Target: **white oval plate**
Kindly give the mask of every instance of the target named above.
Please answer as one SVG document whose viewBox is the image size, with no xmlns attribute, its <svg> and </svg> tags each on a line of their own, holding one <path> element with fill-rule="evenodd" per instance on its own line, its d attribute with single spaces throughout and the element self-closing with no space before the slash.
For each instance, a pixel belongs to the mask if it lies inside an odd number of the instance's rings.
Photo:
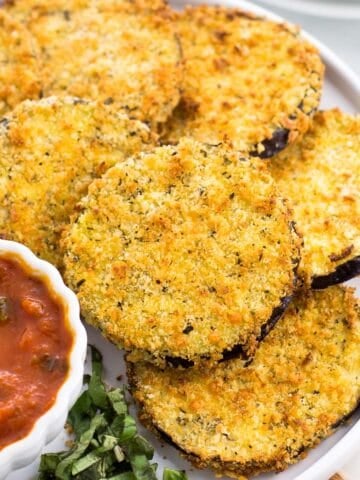
<svg viewBox="0 0 360 480">
<path fill-rule="evenodd" d="M 269 474 L 256 477 L 257 480 L 329 480 L 330 476 L 340 470 L 350 457 L 360 451 L 360 411 L 354 415 L 347 425 L 342 427 L 333 435 L 310 452 L 307 458 L 296 465 L 279 474 Z M 306 35 L 319 49 L 326 66 L 326 80 L 321 108 L 325 109 L 337 106 L 350 113 L 357 113 L 360 109 L 360 83 L 355 74 L 334 54 L 326 47 L 310 36 Z M 160 444 L 153 436 L 140 427 L 144 435 L 152 441 L 156 448 L 155 460 L 159 465 L 159 479 L 163 466 L 186 470 L 190 480 L 215 480 L 215 475 L 209 470 L 204 471 L 196 470 L 187 462 L 182 459 L 174 448 Z M 97 346 L 104 355 L 105 375 L 107 381 L 113 385 L 117 384 L 117 376 L 122 375 L 122 382 L 126 381 L 124 364 L 121 351 L 102 338 L 100 334 L 92 328 L 88 327 L 89 342 Z M 242 0 L 197 0 L 193 1 L 169 0 L 172 6 L 180 8 L 189 3 L 196 4 L 202 3 L 217 4 L 241 8 L 263 15 L 275 20 L 280 20 L 277 16 L 261 8 Z M 10 474 L 7 480 L 26 480 L 35 479 L 38 465 L 38 460 L 26 468 Z M 46 447 L 45 451 L 55 451 L 64 449 L 64 444 L 66 437 L 63 432 L 51 443 Z M 347 480 L 360 480 L 360 471 L 353 477 L 347 477 Z M 360 296 L 360 279 L 352 282 L 357 288 Z"/>
<path fill-rule="evenodd" d="M 333 0 L 260 0 L 270 6 L 283 8 L 289 10 L 296 11 L 300 13 L 323 17 L 341 19 L 351 19 L 360 18 L 360 0 L 339 0 L 341 1 Z"/>
</svg>

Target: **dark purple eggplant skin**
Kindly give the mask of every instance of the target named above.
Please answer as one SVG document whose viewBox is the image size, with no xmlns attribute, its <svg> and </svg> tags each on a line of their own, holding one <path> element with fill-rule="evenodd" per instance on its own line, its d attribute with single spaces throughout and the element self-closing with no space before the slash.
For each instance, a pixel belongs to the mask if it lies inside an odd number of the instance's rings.
<svg viewBox="0 0 360 480">
<path fill-rule="evenodd" d="M 233 359 L 238 358 L 242 358 L 243 360 L 247 360 L 248 358 L 244 349 L 244 346 L 240 344 L 237 344 L 230 349 L 228 349 L 224 350 L 222 354 L 222 358 L 223 359 L 219 360 L 219 363 Z"/>
<path fill-rule="evenodd" d="M 167 444 L 171 446 L 180 452 L 188 456 L 188 452 L 175 443 L 171 436 L 166 433 L 156 425 L 152 425 L 152 428 L 155 430 L 156 434 L 160 440 Z"/>
<path fill-rule="evenodd" d="M 257 341 L 260 342 L 264 339 L 273 328 L 280 319 L 293 299 L 293 295 L 289 295 L 282 298 L 280 304 L 274 309 L 270 318 L 268 322 L 261 327 L 261 334 L 257 337 Z"/>
<path fill-rule="evenodd" d="M 279 305 L 273 309 L 272 315 L 266 323 L 262 325 L 260 335 L 256 338 L 259 343 L 265 339 L 268 334 L 275 326 L 285 312 L 289 304 L 291 303 L 293 296 L 289 295 L 282 298 Z M 247 354 L 242 345 L 238 344 L 232 348 L 223 352 L 223 357 L 219 363 L 233 359 L 238 358 L 242 358 L 246 361 L 245 366 L 251 365 L 252 359 Z"/>
<path fill-rule="evenodd" d="M 191 462 L 203 464 L 201 468 L 210 467 L 211 469 L 211 462 L 204 466 L 204 461 L 197 455 L 189 452 L 176 443 L 171 436 L 166 433 L 157 425 L 150 421 L 146 424 L 144 426 L 155 434 L 161 442 L 169 445 L 174 448 L 186 459 Z M 259 462 L 253 461 L 243 466 L 243 470 L 247 475 L 251 475 L 256 472 L 263 471 L 278 471 L 275 464 L 271 462 L 268 463 L 264 462 Z M 360 400 L 359 403 L 354 410 L 335 423 L 332 427 L 335 430 L 347 422 L 356 412 L 360 407 Z M 291 455 L 293 459 L 300 457 L 304 452 L 309 451 L 312 447 L 303 445 L 299 449 L 291 451 Z M 234 466 L 234 462 L 230 462 L 222 461 L 220 457 L 216 456 L 210 460 L 223 465 L 224 468 L 233 469 Z"/>
<path fill-rule="evenodd" d="M 291 294 L 282 298 L 279 305 L 273 309 L 272 315 L 266 323 L 262 325 L 260 334 L 257 338 L 258 343 L 262 341 L 274 327 L 278 321 L 282 316 L 287 308 L 293 297 Z M 250 364 L 251 359 L 244 348 L 243 344 L 237 344 L 230 349 L 224 350 L 222 354 L 222 358 L 219 363 L 232 359 L 241 358 L 247 361 L 246 365 Z M 176 368 L 180 367 L 186 369 L 194 366 L 194 362 L 185 358 L 168 356 L 164 358 L 166 362 L 170 367 Z M 203 360 L 207 360 L 208 358 L 204 356 Z"/>
<path fill-rule="evenodd" d="M 300 260 L 300 258 L 293 258 L 293 265 L 294 263 L 293 271 L 294 275 L 293 280 L 293 286 L 294 288 L 292 293 L 281 298 L 279 304 L 274 308 L 270 317 L 266 323 L 261 326 L 260 334 L 259 334 L 256 339 L 259 344 L 266 337 L 283 315 L 291 302 L 298 287 L 299 279 L 297 272 Z M 249 355 L 244 344 L 237 344 L 229 349 L 225 349 L 222 353 L 222 357 L 219 361 L 219 363 L 236 358 L 242 358 L 245 362 L 245 366 L 250 365 L 253 359 L 253 355 Z M 186 358 L 178 356 L 174 357 L 169 355 L 164 358 L 166 365 L 172 368 L 180 368 L 185 369 L 192 368 L 195 364 L 195 362 Z M 199 356 L 205 362 L 211 358 L 206 355 Z M 296 233 L 295 223 L 291 221 L 290 226 Z M 151 352 L 146 352 L 151 356 Z"/>
<path fill-rule="evenodd" d="M 337 284 L 342 283 L 360 275 L 360 255 L 336 267 L 336 269 L 331 273 L 326 275 L 318 276 L 313 277 L 311 287 L 312 289 L 321 290 Z"/>
<path fill-rule="evenodd" d="M 358 402 L 352 411 L 350 412 L 335 423 L 332 426 L 333 429 L 336 429 L 341 426 L 347 423 L 351 418 L 351 417 L 359 411 L 360 411 L 360 399 L 358 399 Z"/>
<path fill-rule="evenodd" d="M 191 360 L 177 356 L 177 357 L 166 356 L 165 359 L 166 363 L 171 367 L 176 368 L 180 367 L 184 369 L 186 369 L 190 368 L 194 366 L 194 362 Z"/>
<path fill-rule="evenodd" d="M 190 462 L 203 464 L 201 468 L 205 468 L 204 461 L 202 458 L 197 455 L 189 452 L 178 445 L 172 438 L 156 425 L 149 425 L 145 427 L 154 432 L 160 441 L 165 443 L 176 449 L 180 454 Z M 266 462 L 250 462 L 244 467 L 244 472 L 248 475 L 252 475 L 252 473 L 259 469 L 265 472 L 268 471 L 277 471 L 275 465 L 271 463 L 267 464 Z M 222 464 L 224 468 L 226 468 L 234 470 L 234 462 L 230 462 L 222 461 L 219 456 L 215 456 L 210 460 L 218 464 Z M 307 449 L 304 445 L 298 450 L 292 452 L 293 459 L 298 457 Z M 206 464 L 206 466 L 211 468 L 211 462 Z"/>
<path fill-rule="evenodd" d="M 211 463 L 204 466 L 204 462 L 200 457 L 193 453 L 189 452 L 174 441 L 173 438 L 155 423 L 149 419 L 143 423 L 145 427 L 156 435 L 160 441 L 165 443 L 176 449 L 184 458 L 191 462 L 203 464 L 200 468 L 211 467 Z M 254 461 L 249 463 L 243 467 L 244 473 L 251 475 L 260 471 L 277 471 L 276 467 L 273 463 L 259 462 Z M 360 399 L 353 410 L 333 424 L 331 428 L 335 430 L 347 423 L 356 412 L 360 410 Z M 292 458 L 296 459 L 297 458 L 312 447 L 307 444 L 302 446 L 298 449 L 291 452 Z M 234 462 L 222 462 L 220 457 L 216 456 L 211 460 L 229 469 L 234 466 Z M 131 372 L 131 367 L 128 372 L 129 378 L 134 378 Z M 130 393 L 136 387 L 130 383 Z M 144 405 L 139 404 L 140 409 L 144 409 Z M 317 444 L 317 438 L 313 447 Z"/>
<path fill-rule="evenodd" d="M 251 156 L 256 157 L 263 159 L 267 159 L 272 157 L 281 151 L 288 146 L 289 140 L 290 130 L 284 127 L 279 127 L 274 130 L 271 139 L 266 139 L 259 143 L 250 153 Z M 308 116 L 313 115 L 318 108 L 313 108 L 308 111 L 304 111 L 304 100 L 302 100 L 298 106 L 299 111 L 300 110 Z M 312 94 L 315 90 L 311 87 L 306 90 L 304 97 L 305 98 Z M 288 117 L 292 120 L 296 120 L 296 113 L 294 113 Z M 259 154 L 258 147 L 263 146 L 263 149 Z"/>
<path fill-rule="evenodd" d="M 261 142 L 258 146 L 262 146 L 263 148 L 261 152 L 258 151 L 258 148 L 256 148 L 250 152 L 250 156 L 257 157 L 263 159 L 267 159 L 272 157 L 284 149 L 288 145 L 290 130 L 285 128 L 277 128 L 273 133 L 272 137 Z"/>
</svg>

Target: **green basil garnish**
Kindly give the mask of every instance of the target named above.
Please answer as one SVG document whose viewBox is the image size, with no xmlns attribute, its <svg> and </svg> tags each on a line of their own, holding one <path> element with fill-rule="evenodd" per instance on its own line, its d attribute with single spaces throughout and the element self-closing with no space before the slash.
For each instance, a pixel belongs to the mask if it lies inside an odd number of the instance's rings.
<svg viewBox="0 0 360 480">
<path fill-rule="evenodd" d="M 84 376 L 84 382 L 89 386 L 78 399 L 70 411 L 68 417 L 68 423 L 73 430 L 75 439 L 73 447 L 68 451 L 44 454 L 41 458 L 38 480 L 157 480 L 156 471 L 157 465 L 149 462 L 153 459 L 154 450 L 151 444 L 144 438 L 138 434 L 135 420 L 129 413 L 128 406 L 126 402 L 124 388 L 113 388 L 107 389 L 102 380 L 102 357 L 100 353 L 95 347 L 91 347 L 92 357 L 92 376 Z M 168 469 L 164 469 L 163 480 L 187 480 L 186 472 Z"/>
</svg>

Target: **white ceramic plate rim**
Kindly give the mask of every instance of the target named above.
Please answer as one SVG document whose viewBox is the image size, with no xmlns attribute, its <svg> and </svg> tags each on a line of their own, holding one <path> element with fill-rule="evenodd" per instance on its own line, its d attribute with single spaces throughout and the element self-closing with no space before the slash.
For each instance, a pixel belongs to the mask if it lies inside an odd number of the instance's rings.
<svg viewBox="0 0 360 480">
<path fill-rule="evenodd" d="M 296 476 L 293 480 L 316 480 L 320 478 L 328 478 L 343 466 L 349 458 L 355 454 L 359 449 L 360 441 L 360 419 L 344 436 L 317 461 L 303 472 Z M 327 68 L 327 75 L 331 75 L 335 83 L 339 85 L 341 90 L 348 90 L 353 92 L 353 97 L 357 100 L 354 106 L 360 111 L 360 80 L 354 72 L 335 54 L 327 47 L 308 33 L 302 32 L 303 37 L 307 39 L 319 49 L 321 56 Z M 263 16 L 276 21 L 287 21 L 277 15 L 249 2 L 245 0 L 218 0 L 194 1 L 184 2 L 177 0 L 169 2 L 173 5 L 182 8 L 185 4 L 195 4 L 205 3 L 215 5 L 222 5 L 232 7 L 241 8 Z"/>
<path fill-rule="evenodd" d="M 329 18 L 344 19 L 353 19 L 360 18 L 360 5 L 356 5 L 353 3 L 347 3 L 340 0 L 339 4 L 335 4 L 331 2 L 319 2 L 315 0 L 260 0 L 260 1 L 269 5 L 299 12 L 305 14 Z"/>
<path fill-rule="evenodd" d="M 68 322 L 74 336 L 74 340 L 69 360 L 69 369 L 68 376 L 58 392 L 53 406 L 42 416 L 38 419 L 31 431 L 26 437 L 6 447 L 0 451 L 0 479 L 6 478 L 7 474 L 30 463 L 38 457 L 45 444 L 59 434 L 65 423 L 69 409 L 75 401 L 79 394 L 82 386 L 84 367 L 87 345 L 87 335 L 80 319 L 80 312 L 78 300 L 74 293 L 65 286 L 59 272 L 49 263 L 36 257 L 28 248 L 19 243 L 0 239 L 0 255 L 11 253 L 24 261 L 34 275 L 46 279 L 52 291 L 60 297 L 67 310 Z"/>
</svg>

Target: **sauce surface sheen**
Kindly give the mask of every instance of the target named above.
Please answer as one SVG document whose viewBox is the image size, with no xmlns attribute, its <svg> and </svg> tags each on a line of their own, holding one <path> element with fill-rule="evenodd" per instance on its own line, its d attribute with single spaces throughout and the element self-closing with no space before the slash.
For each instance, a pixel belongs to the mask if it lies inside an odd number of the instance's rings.
<svg viewBox="0 0 360 480">
<path fill-rule="evenodd" d="M 66 320 L 65 308 L 60 299 L 51 290 L 44 280 L 36 276 L 14 257 L 0 257 L 0 449 L 26 436 L 31 430 L 36 422 L 54 403 L 57 393 L 67 376 L 69 367 L 69 356 L 73 340 L 72 334 Z"/>
</svg>

